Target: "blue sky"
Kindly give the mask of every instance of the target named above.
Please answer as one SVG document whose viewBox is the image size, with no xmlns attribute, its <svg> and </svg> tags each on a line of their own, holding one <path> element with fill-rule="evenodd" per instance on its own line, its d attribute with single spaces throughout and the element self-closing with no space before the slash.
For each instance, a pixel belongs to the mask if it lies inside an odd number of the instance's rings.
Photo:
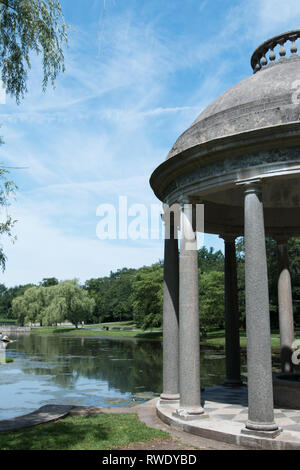
<svg viewBox="0 0 300 470">
<path fill-rule="evenodd" d="M 9 167 L 27 167 L 23 170 L 11 170 L 11 177 L 20 188 L 9 210 L 18 221 L 14 230 L 17 240 L 14 244 L 3 238 L 2 243 L 8 258 L 7 268 L 0 281 L 9 286 L 31 282 L 37 283 L 44 277 L 55 276 L 61 280 L 77 277 L 83 282 L 87 279 L 106 275 L 112 270 L 124 267 L 138 267 L 155 262 L 163 257 L 163 240 L 121 240 L 101 241 L 96 237 L 97 207 L 105 202 L 117 205 L 119 196 L 127 196 L 129 204 L 138 203 L 149 205 L 157 202 L 149 186 L 149 177 L 157 165 L 163 161 L 173 143 L 207 105 L 229 87 L 251 74 L 250 57 L 256 47 L 271 36 L 300 26 L 300 0 L 271 0 L 223 1 L 187 0 L 62 0 L 66 20 L 70 27 L 68 48 L 65 52 L 66 73 L 58 79 L 55 90 L 49 88 L 45 94 L 40 90 L 42 80 L 39 60 L 34 58 L 29 80 L 29 93 L 19 107 L 8 97 L 6 105 L 0 105 L 1 134 L 6 142 L 0 149 L 0 161 Z M 224 246 L 217 237 L 205 236 L 205 244 L 219 249 Z"/>
</svg>

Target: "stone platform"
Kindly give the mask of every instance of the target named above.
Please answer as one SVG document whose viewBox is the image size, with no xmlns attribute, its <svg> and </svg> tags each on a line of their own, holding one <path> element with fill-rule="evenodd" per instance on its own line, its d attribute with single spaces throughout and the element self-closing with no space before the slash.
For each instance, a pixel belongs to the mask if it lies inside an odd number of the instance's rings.
<svg viewBox="0 0 300 470">
<path fill-rule="evenodd" d="M 232 444 L 240 445 L 260 449 L 281 450 L 295 449 L 300 450 L 300 410 L 280 409 L 274 409 L 275 421 L 282 430 L 281 434 L 274 439 L 240 434 L 241 430 L 245 427 L 248 417 L 248 392 L 246 386 L 233 388 L 221 386 L 207 388 L 202 394 L 202 405 L 206 414 L 208 415 L 208 419 L 199 418 L 188 421 L 184 421 L 177 417 L 173 416 L 173 412 L 178 408 L 178 404 L 167 405 L 157 402 L 157 413 L 159 417 L 163 422 L 177 427 L 187 432 L 203 437 L 217 440 Z"/>
</svg>

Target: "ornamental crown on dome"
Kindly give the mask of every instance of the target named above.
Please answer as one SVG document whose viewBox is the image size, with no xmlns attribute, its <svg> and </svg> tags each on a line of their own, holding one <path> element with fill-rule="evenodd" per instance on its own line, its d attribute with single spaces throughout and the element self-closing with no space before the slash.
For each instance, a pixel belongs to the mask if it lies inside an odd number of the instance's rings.
<svg viewBox="0 0 300 470">
<path fill-rule="evenodd" d="M 251 58 L 251 65 L 255 73 L 275 63 L 277 58 L 276 53 L 274 49 L 279 45 L 279 62 L 282 61 L 295 58 L 299 58 L 297 53 L 298 49 L 296 44 L 296 40 L 300 37 L 300 30 L 294 30 L 279 35 L 272 38 L 266 41 L 257 48 L 253 54 Z M 287 42 L 290 46 L 290 54 L 291 55 L 287 56 Z"/>
</svg>

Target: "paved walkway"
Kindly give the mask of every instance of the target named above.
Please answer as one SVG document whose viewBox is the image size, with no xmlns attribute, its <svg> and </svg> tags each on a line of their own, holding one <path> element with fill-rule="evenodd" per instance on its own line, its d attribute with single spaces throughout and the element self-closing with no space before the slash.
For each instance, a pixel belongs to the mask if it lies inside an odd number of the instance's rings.
<svg viewBox="0 0 300 470">
<path fill-rule="evenodd" d="M 134 406 L 129 408 L 121 407 L 81 407 L 50 405 L 44 406 L 36 411 L 27 415 L 18 417 L 12 419 L 0 421 L 0 432 L 7 432 L 14 431 L 54 421 L 69 416 L 98 414 L 103 413 L 111 413 L 115 414 L 130 413 L 137 413 L 141 421 L 153 428 L 160 429 L 170 434 L 171 439 L 167 440 L 160 444 L 158 448 L 162 450 L 178 450 L 191 449 L 195 448 L 201 450 L 240 450 L 244 448 L 189 434 L 167 425 L 158 418 L 156 412 L 156 408 L 157 398 L 143 404 Z M 146 444 L 140 447 L 145 450 L 156 450 L 156 444 L 149 444 L 149 449 Z"/>
<path fill-rule="evenodd" d="M 219 440 L 235 444 L 257 448 L 274 450 L 277 449 L 295 449 L 300 450 L 300 410 L 278 409 L 274 410 L 275 421 L 283 431 L 275 438 L 257 437 L 240 433 L 245 427 L 248 417 L 248 406 L 247 387 L 230 388 L 222 386 L 207 388 L 202 395 L 202 404 L 206 415 L 190 421 L 185 421 L 173 414 L 178 405 L 163 405 L 158 403 L 157 410 L 160 417 L 165 422 L 179 427 L 187 432 L 195 433 L 201 436 Z"/>
<path fill-rule="evenodd" d="M 57 420 L 70 415 L 87 415 L 101 413 L 137 413 L 141 421 L 151 427 L 163 430 L 170 434 L 174 445 L 174 439 L 178 439 L 180 448 L 190 449 L 192 447 L 203 450 L 242 450 L 248 447 L 274 449 L 300 449 L 300 410 L 274 409 L 275 421 L 283 431 L 276 439 L 256 438 L 242 435 L 241 431 L 245 426 L 248 416 L 247 387 L 233 388 L 219 386 L 207 388 L 202 394 L 203 404 L 208 419 L 204 418 L 186 422 L 172 416 L 177 405 L 159 405 L 159 399 L 151 400 L 143 404 L 127 408 L 123 407 L 80 407 L 48 405 L 30 414 L 12 419 L 0 421 L 0 432 L 7 432 Z"/>
<path fill-rule="evenodd" d="M 218 387 L 211 387 L 204 391 L 203 396 L 203 406 L 210 417 L 226 421 L 236 422 L 245 425 L 248 418 L 248 392 L 246 386 L 234 388 L 220 386 Z M 274 418 L 279 427 L 287 431 L 293 431 L 299 434 L 299 443 L 300 441 L 300 410 L 279 409 L 274 409 Z"/>
</svg>

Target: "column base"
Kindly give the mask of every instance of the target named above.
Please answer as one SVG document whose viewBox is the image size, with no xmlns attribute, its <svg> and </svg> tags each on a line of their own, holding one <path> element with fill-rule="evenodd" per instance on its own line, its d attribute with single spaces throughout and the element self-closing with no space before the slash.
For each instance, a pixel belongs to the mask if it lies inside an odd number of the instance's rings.
<svg viewBox="0 0 300 470">
<path fill-rule="evenodd" d="M 207 418 L 210 416 L 209 415 L 205 413 L 203 408 L 201 407 L 196 407 L 194 408 L 179 408 L 175 411 L 173 412 L 173 416 L 180 419 L 185 421 L 189 421 L 197 419 Z"/>
<path fill-rule="evenodd" d="M 240 387 L 245 385 L 242 381 L 241 379 L 225 379 L 224 383 L 223 381 L 223 386 L 228 387 Z"/>
<path fill-rule="evenodd" d="M 160 396 L 160 404 L 163 405 L 165 404 L 168 405 L 175 403 L 176 404 L 178 403 L 180 399 L 180 395 L 178 394 L 174 394 L 162 393 Z"/>
<path fill-rule="evenodd" d="M 247 435 L 261 437 L 275 439 L 282 431 L 281 427 L 274 431 L 264 431 L 252 430 L 245 428 L 241 430 L 241 433 Z"/>
<path fill-rule="evenodd" d="M 241 430 L 242 435 L 243 434 L 250 435 L 261 437 L 265 437 L 274 438 L 278 436 L 282 431 L 282 429 L 277 426 L 276 423 L 267 424 L 264 424 L 248 422 L 245 428 Z"/>
</svg>

